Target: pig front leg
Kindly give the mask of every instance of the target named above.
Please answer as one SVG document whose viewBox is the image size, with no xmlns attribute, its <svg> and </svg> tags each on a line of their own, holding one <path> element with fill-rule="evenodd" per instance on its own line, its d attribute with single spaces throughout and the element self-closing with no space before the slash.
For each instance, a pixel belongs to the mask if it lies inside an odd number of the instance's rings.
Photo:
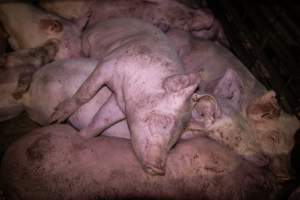
<svg viewBox="0 0 300 200">
<path fill-rule="evenodd" d="M 117 103 L 115 95 L 112 94 L 105 104 L 101 107 L 94 117 L 91 123 L 86 128 L 82 129 L 79 133 L 82 137 L 88 138 L 93 137 L 101 133 L 106 129 L 110 127 L 116 123 L 126 118 L 124 114 L 120 109 Z"/>
<path fill-rule="evenodd" d="M 50 122 L 50 123 L 54 123 L 55 122 L 60 123 L 64 121 L 72 114 L 77 110 L 78 110 L 80 106 L 88 102 L 97 92 L 105 83 L 109 78 L 109 74 L 102 69 L 104 69 L 106 64 L 104 63 L 98 63 L 98 64 L 90 76 L 85 81 L 71 98 L 67 98 L 56 107 L 54 112 L 51 117 Z"/>
</svg>

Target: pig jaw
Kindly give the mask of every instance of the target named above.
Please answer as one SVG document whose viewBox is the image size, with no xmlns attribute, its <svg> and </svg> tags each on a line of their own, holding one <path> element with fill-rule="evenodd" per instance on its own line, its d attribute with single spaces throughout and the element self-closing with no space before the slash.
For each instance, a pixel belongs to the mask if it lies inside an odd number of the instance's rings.
<svg viewBox="0 0 300 200">
<path fill-rule="evenodd" d="M 190 115 L 183 115 L 176 118 L 174 114 L 167 113 L 163 113 L 156 111 L 148 113 L 145 118 L 140 116 L 136 118 L 143 120 L 136 120 L 137 122 L 130 126 L 132 142 L 134 150 L 144 169 L 148 174 L 155 175 L 165 175 L 165 165 L 168 153 L 170 149 L 176 142 L 179 138 L 185 127 L 184 125 L 187 124 Z"/>
</svg>

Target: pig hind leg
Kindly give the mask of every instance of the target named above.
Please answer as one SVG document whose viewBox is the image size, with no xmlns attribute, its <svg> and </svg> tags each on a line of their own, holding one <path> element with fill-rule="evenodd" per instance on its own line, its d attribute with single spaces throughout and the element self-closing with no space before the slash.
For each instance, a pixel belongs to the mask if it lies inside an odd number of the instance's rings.
<svg viewBox="0 0 300 200">
<path fill-rule="evenodd" d="M 81 130 L 79 134 L 83 137 L 90 138 L 88 137 L 93 137 L 101 133 L 106 129 L 110 127 L 116 123 L 126 118 L 124 114 L 120 109 L 118 105 L 114 94 L 112 94 L 105 104 L 102 106 L 93 118 L 92 122 L 85 128 Z"/>
</svg>

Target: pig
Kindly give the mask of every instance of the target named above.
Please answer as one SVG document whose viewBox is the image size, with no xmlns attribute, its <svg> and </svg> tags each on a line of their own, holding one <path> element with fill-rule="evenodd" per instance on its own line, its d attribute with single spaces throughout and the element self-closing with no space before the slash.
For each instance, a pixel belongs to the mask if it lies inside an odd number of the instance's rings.
<svg viewBox="0 0 300 200">
<path fill-rule="evenodd" d="M 50 39 L 54 38 L 60 40 L 59 50 L 56 55 L 55 60 L 60 59 L 72 57 L 76 57 L 81 55 L 81 41 L 80 37 L 81 33 L 81 27 L 76 24 L 47 12 L 33 5 L 28 3 L 16 2 L 4 2 L 0 4 L 0 20 L 4 28 L 7 32 L 9 36 L 9 43 L 13 50 L 17 50 L 27 48 L 34 48 L 41 45 Z"/>
<path fill-rule="evenodd" d="M 54 200 L 75 199 L 194 199 L 223 200 L 228 199 L 232 200 L 249 199 L 273 199 L 277 191 L 273 176 L 266 169 L 257 167 L 241 158 L 227 148 L 209 139 L 200 137 L 188 140 L 180 141 L 171 151 L 167 163 L 166 176 L 152 176 L 146 173 L 141 169 L 130 144 L 130 140 L 102 136 L 97 138 L 82 140 L 73 128 L 67 125 L 54 125 L 34 130 L 17 141 L 9 147 L 4 156 L 1 165 L 1 174 L 6 191 L 11 199 L 49 199 Z"/>
<path fill-rule="evenodd" d="M 210 130 L 215 127 L 223 121 L 224 116 L 240 116 L 228 119 L 238 119 L 243 125 L 239 127 L 249 127 L 244 129 L 249 130 L 257 142 L 258 146 L 265 155 L 271 158 L 271 167 L 278 179 L 283 181 L 290 178 L 289 153 L 293 145 L 292 139 L 294 134 L 299 127 L 299 122 L 295 117 L 281 111 L 276 99 L 274 91 L 268 91 L 247 69 L 230 51 L 218 44 L 207 41 L 199 41 L 194 38 L 188 33 L 175 29 L 166 33 L 175 45 L 177 50 L 185 65 L 187 72 L 191 72 L 202 71 L 202 80 L 200 90 L 198 91 L 199 95 L 206 94 L 211 94 L 217 99 L 205 106 L 208 111 L 201 113 L 205 116 L 195 121 L 201 121 L 206 123 L 205 129 Z M 196 112 L 192 115 L 197 118 L 202 111 L 198 109 L 201 112 Z M 204 129 L 197 123 L 195 128 L 199 130 Z M 195 105 L 201 108 L 201 103 Z M 230 135 L 235 139 L 235 135 Z M 228 129 L 222 128 L 223 131 Z M 234 131 L 237 135 L 238 131 Z M 219 136 L 217 134 L 212 137 Z M 240 119 L 247 119 L 242 121 Z"/>
<path fill-rule="evenodd" d="M 0 58 L 0 92 L 1 97 L 0 100 L 0 121 L 4 121 L 12 118 L 16 116 L 22 112 L 24 108 L 21 98 L 24 92 L 26 92 L 31 82 L 32 76 L 35 70 L 54 59 L 55 56 L 58 49 L 58 44 L 56 40 L 50 40 L 41 46 L 36 48 L 27 49 L 23 49 L 18 51 L 5 54 Z"/>
<path fill-rule="evenodd" d="M 48 125 L 50 117 L 56 106 L 64 99 L 71 97 L 94 69 L 98 63 L 94 60 L 85 58 L 77 58 L 50 63 L 35 73 L 29 92 L 24 95 L 23 102 L 26 111 L 31 119 L 42 125 Z M 209 95 L 203 95 L 193 94 L 192 101 L 193 99 L 192 120 L 188 123 L 194 123 L 193 127 L 188 127 L 182 135 L 181 139 L 193 138 L 200 135 L 210 137 L 218 142 L 231 148 L 246 159 L 253 162 L 258 165 L 263 166 L 268 164 L 268 158 L 261 154 L 261 150 L 251 131 L 253 131 L 244 118 L 237 113 L 230 115 L 222 114 L 213 124 L 205 123 L 206 127 L 198 128 L 202 125 L 203 117 L 201 117 L 203 110 L 207 110 L 203 105 L 215 106 L 214 110 L 221 114 L 219 106 L 213 96 Z M 68 122 L 83 133 L 87 128 L 90 123 L 94 120 L 98 124 L 103 124 L 103 120 L 111 119 L 116 116 L 116 112 L 121 112 L 118 108 L 117 104 L 111 104 L 111 109 L 103 111 L 101 115 L 96 115 L 99 108 L 103 106 L 111 94 L 111 91 L 105 86 L 95 95 L 91 101 L 83 105 L 81 108 L 69 117 Z M 126 138 L 130 140 L 130 132 L 126 120 L 123 120 L 104 130 L 102 135 Z"/>
<path fill-rule="evenodd" d="M 296 132 L 300 126 L 298 119 L 294 116 L 292 116 L 280 110 L 276 97 L 275 91 L 271 91 L 259 97 L 258 97 L 249 104 L 247 108 L 247 117 L 253 127 L 255 127 L 255 136 L 260 145 L 263 152 L 270 157 L 272 157 L 271 167 L 275 174 L 276 174 L 279 181 L 286 181 L 293 178 L 291 174 L 292 169 L 291 166 L 290 155 L 294 145 L 294 136 Z"/>
<path fill-rule="evenodd" d="M 153 24 L 165 32 L 171 28 L 178 28 L 190 32 L 199 38 L 216 40 L 222 44 L 229 45 L 221 25 L 209 9 L 192 8 L 174 0 L 147 0 L 143 1 L 137 0 L 119 0 L 111 1 L 107 0 L 97 1 L 94 0 L 90 1 L 76 1 L 75 5 L 67 0 L 56 1 L 40 0 L 39 5 L 48 10 L 56 13 L 61 16 L 68 18 L 76 19 L 80 22 L 85 16 L 90 16 L 88 22 L 88 26 L 92 26 L 99 21 L 103 21 L 109 19 L 124 17 L 136 18 Z"/>
<path fill-rule="evenodd" d="M 79 0 L 75 1 L 63 0 L 58 1 L 44 0 L 38 0 L 38 5 L 46 10 L 54 13 L 59 16 L 63 17 L 66 19 L 76 22 L 81 21 L 83 26 L 87 23 L 88 17 L 89 17 L 92 4 L 95 0 Z"/>
<path fill-rule="evenodd" d="M 167 156 L 169 150 L 177 141 L 190 118 L 191 96 L 198 86 L 200 79 L 198 73 L 185 74 L 183 65 L 170 41 L 162 32 L 153 26 L 138 20 L 126 18 L 120 18 L 99 23 L 84 32 L 82 42 L 83 51 L 87 56 L 98 59 L 97 67 L 71 98 L 65 100 L 58 105 L 52 116 L 52 121 L 61 122 L 65 120 L 82 105 L 90 100 L 103 85 L 107 85 L 114 93 L 103 106 L 99 109 L 98 116 L 101 116 L 105 110 L 110 108 L 110 104 L 116 103 L 119 109 L 113 119 L 108 119 L 103 125 L 93 121 L 81 136 L 92 137 L 100 133 L 106 128 L 123 119 L 127 119 L 131 134 L 132 143 L 136 154 L 146 172 L 155 175 L 163 175 Z"/>
<path fill-rule="evenodd" d="M 199 41 L 188 33 L 174 28 L 167 33 L 168 37 L 172 40 L 178 51 L 179 56 L 181 57 L 185 66 L 187 72 L 193 72 L 202 71 L 202 87 L 199 88 L 199 94 L 213 94 L 218 99 L 219 103 L 222 102 L 229 105 L 227 106 L 222 106 L 225 108 L 229 106 L 235 109 L 243 114 L 243 116 L 246 116 L 247 105 L 254 100 L 254 99 L 263 95 L 267 92 L 266 88 L 253 76 L 246 66 L 241 63 L 229 50 L 218 44 L 208 41 Z"/>
<path fill-rule="evenodd" d="M 71 59 L 60 60 L 48 64 L 44 66 L 34 74 L 32 82 L 28 92 L 23 95 L 22 102 L 29 117 L 34 121 L 43 126 L 49 125 L 51 114 L 53 113 L 56 106 L 65 99 L 72 97 L 75 93 L 96 67 L 98 62 L 94 59 L 84 58 L 73 58 Z M 86 127 L 91 122 L 93 117 L 101 106 L 103 106 L 112 93 L 110 89 L 105 86 L 93 97 L 93 99 L 86 104 L 85 104 L 68 119 L 74 127 L 81 128 Z"/>
</svg>

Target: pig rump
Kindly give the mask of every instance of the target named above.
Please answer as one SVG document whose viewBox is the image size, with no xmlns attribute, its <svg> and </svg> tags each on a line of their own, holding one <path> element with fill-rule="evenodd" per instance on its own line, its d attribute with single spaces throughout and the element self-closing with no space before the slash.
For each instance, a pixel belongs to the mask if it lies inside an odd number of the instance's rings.
<svg viewBox="0 0 300 200">
<path fill-rule="evenodd" d="M 82 140 L 72 127 L 65 125 L 56 125 L 37 129 L 19 140 L 8 149 L 4 157 L 1 167 L 1 173 L 8 191 L 14 199 L 40 199 L 60 199 L 130 199 L 134 198 L 139 199 L 204 199 L 219 200 L 228 199 L 232 200 L 249 199 L 270 199 L 276 190 L 273 184 L 273 177 L 266 171 L 257 167 L 239 157 L 228 149 L 206 138 L 198 138 L 181 141 L 171 151 L 167 161 L 167 167 L 165 176 L 152 176 L 145 173 L 140 166 L 132 150 L 130 140 L 102 136 L 97 138 Z"/>
</svg>

